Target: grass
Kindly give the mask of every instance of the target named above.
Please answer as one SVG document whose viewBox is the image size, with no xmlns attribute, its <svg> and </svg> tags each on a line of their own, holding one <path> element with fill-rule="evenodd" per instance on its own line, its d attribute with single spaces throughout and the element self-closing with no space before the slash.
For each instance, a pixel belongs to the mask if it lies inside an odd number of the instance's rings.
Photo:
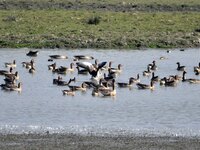
<svg viewBox="0 0 200 150">
<path fill-rule="evenodd" d="M 127 48 L 150 47 L 169 47 L 198 46 L 198 41 L 200 25 L 200 13 L 196 12 L 159 12 L 155 13 L 135 12 L 129 12 L 125 13 L 121 12 L 99 11 L 87 11 L 81 10 L 79 11 L 53 10 L 0 10 L 0 47 L 32 47 L 36 48 L 47 47 L 88 48 Z M 88 19 L 99 17 L 99 23 L 96 25 L 92 24 L 88 24 Z"/>
<path fill-rule="evenodd" d="M 190 5 L 188 6 L 195 5 L 200 5 L 200 1 L 198 0 L 125 0 L 121 1 L 117 0 L 95 0 L 97 1 L 91 0 L 41 0 L 43 1 L 39 0 L 5 0 L 8 2 L 13 2 L 17 3 L 22 2 L 31 2 L 48 3 L 46 2 L 53 3 L 58 3 L 71 4 L 75 3 L 84 4 L 90 4 L 94 3 L 99 4 L 115 4 L 113 5 L 121 4 L 123 5 L 132 4 L 141 5 L 139 4 L 145 5 L 143 4 L 148 5 L 156 4 L 165 5 Z M 3 1 L 3 0 L 0 1 L 0 2 Z"/>
</svg>

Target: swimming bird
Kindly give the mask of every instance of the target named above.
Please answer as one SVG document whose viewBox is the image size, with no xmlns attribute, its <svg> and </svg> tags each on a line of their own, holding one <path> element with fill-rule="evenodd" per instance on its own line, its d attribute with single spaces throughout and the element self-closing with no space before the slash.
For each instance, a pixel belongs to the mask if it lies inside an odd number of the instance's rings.
<svg viewBox="0 0 200 150">
<path fill-rule="evenodd" d="M 37 56 L 39 51 L 34 51 L 30 50 L 26 55 L 28 56 L 35 57 Z"/>
<path fill-rule="evenodd" d="M 151 81 L 156 82 L 160 81 L 159 80 L 159 77 L 154 75 L 156 74 L 153 72 L 152 71 L 152 76 Z"/>
<path fill-rule="evenodd" d="M 164 76 L 165 84 L 163 85 L 168 86 L 176 86 L 177 85 L 177 81 L 175 80 L 167 80 L 166 76 L 165 78 Z"/>
<path fill-rule="evenodd" d="M 199 75 L 200 73 L 200 71 L 195 70 L 194 73 L 195 71 L 195 75 Z"/>
<path fill-rule="evenodd" d="M 33 60 L 32 58 L 30 62 L 22 62 L 23 67 L 28 68 L 26 69 L 30 69 L 33 64 L 34 67 L 34 58 Z"/>
<path fill-rule="evenodd" d="M 183 82 L 196 83 L 200 83 L 200 79 L 198 79 L 190 78 L 186 79 L 185 74 L 188 72 L 184 71 L 183 74 L 182 80 Z"/>
<path fill-rule="evenodd" d="M 68 88 L 69 86 L 70 90 L 77 91 L 84 91 L 82 92 L 86 91 L 86 86 L 84 82 L 80 85 L 82 86 L 69 85 Z"/>
<path fill-rule="evenodd" d="M 175 63 L 178 65 L 177 68 L 178 71 L 183 71 L 187 68 L 184 66 L 182 66 L 181 67 L 180 62 Z"/>
<path fill-rule="evenodd" d="M 194 72 L 197 72 L 195 71 L 200 72 L 200 63 L 199 61 L 199 66 L 195 66 L 194 68 Z"/>
<path fill-rule="evenodd" d="M 6 62 L 5 65 L 5 67 L 10 67 L 15 68 L 16 66 L 16 60 L 12 60 L 14 61 L 11 63 Z"/>
<path fill-rule="evenodd" d="M 153 90 L 154 88 L 154 82 L 152 81 L 151 80 L 150 85 L 139 83 L 136 84 L 139 90 L 140 89 L 149 89 Z"/>
<path fill-rule="evenodd" d="M 55 59 L 68 59 L 68 57 L 63 55 L 49 55 L 50 58 Z"/>
<path fill-rule="evenodd" d="M 75 91 L 71 90 L 62 90 L 63 95 L 66 95 L 75 96 Z"/>
<path fill-rule="evenodd" d="M 118 64 L 118 67 L 116 68 L 109 68 L 111 73 L 121 73 L 122 71 L 122 64 Z"/>
<path fill-rule="evenodd" d="M 112 88 L 104 89 L 99 89 L 99 92 L 104 96 L 115 96 L 116 94 L 115 83 L 115 79 L 113 79 L 112 82 Z"/>
<path fill-rule="evenodd" d="M 48 69 L 51 70 L 55 69 L 56 67 L 56 61 L 55 63 L 48 65 Z"/>
<path fill-rule="evenodd" d="M 32 64 L 30 70 L 29 68 L 29 73 L 31 73 L 31 74 L 35 73 L 36 70 L 34 66 Z"/>
<path fill-rule="evenodd" d="M 151 72 L 150 70 L 150 66 L 147 66 L 147 70 L 143 71 L 143 76 L 150 76 Z"/>
<path fill-rule="evenodd" d="M 139 74 L 137 74 L 137 78 L 131 77 L 132 82 L 135 83 L 139 83 L 140 82 L 140 78 Z"/>
<path fill-rule="evenodd" d="M 74 58 L 78 60 L 89 60 L 94 59 L 94 57 L 85 55 L 75 55 Z"/>
<path fill-rule="evenodd" d="M 67 70 L 65 71 L 73 72 L 74 70 L 74 65 L 75 67 L 74 63 L 70 63 L 70 67 L 69 68 L 67 67 L 62 66 L 60 67 Z"/>
<path fill-rule="evenodd" d="M 15 73 L 13 73 L 5 74 L 5 77 L 8 78 L 15 78 L 17 81 L 19 79 L 19 75 L 17 70 Z"/>
<path fill-rule="evenodd" d="M 13 68 L 11 66 L 8 72 L 8 70 L 0 70 L 0 75 L 11 74 L 13 70 Z"/>
<path fill-rule="evenodd" d="M 78 65 L 76 68 L 77 68 L 78 74 L 88 75 L 86 74 L 88 74 L 88 70 L 86 69 L 80 69 Z"/>
<path fill-rule="evenodd" d="M 22 88 L 21 86 L 21 82 L 19 82 L 18 85 L 8 85 L 2 86 L 2 89 L 8 91 L 16 91 L 21 92 Z"/>
<path fill-rule="evenodd" d="M 118 87 L 122 88 L 131 87 L 133 85 L 133 81 L 132 78 L 129 78 L 129 82 L 127 83 L 121 82 L 117 82 Z"/>
<path fill-rule="evenodd" d="M 150 64 L 148 65 L 150 69 L 154 71 L 158 69 L 157 68 L 156 62 L 157 61 L 153 60 L 152 64 Z"/>
</svg>

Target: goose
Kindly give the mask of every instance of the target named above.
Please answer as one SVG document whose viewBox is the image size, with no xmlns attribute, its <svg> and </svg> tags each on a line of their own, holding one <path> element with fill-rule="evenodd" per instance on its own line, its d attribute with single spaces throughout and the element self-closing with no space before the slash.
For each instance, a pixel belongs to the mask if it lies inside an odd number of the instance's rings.
<svg viewBox="0 0 200 150">
<path fill-rule="evenodd" d="M 32 51 L 31 50 L 26 54 L 27 56 L 36 57 L 38 55 L 38 51 Z"/>
<path fill-rule="evenodd" d="M 12 60 L 14 61 L 11 63 L 5 63 L 5 67 L 10 67 L 15 68 L 16 66 L 16 60 Z"/>
<path fill-rule="evenodd" d="M 53 84 L 57 84 L 59 82 L 57 81 L 62 81 L 62 77 L 60 76 L 58 76 L 57 79 L 53 79 Z"/>
<path fill-rule="evenodd" d="M 199 61 L 199 66 L 195 66 L 194 68 L 194 72 L 198 71 L 199 73 L 200 71 L 200 63 Z"/>
<path fill-rule="evenodd" d="M 52 71 L 53 73 L 62 74 L 67 74 L 67 68 L 65 67 L 59 66 L 61 67 L 57 68 L 54 67 Z"/>
<path fill-rule="evenodd" d="M 180 63 L 180 62 L 175 63 L 178 65 L 177 70 L 179 71 L 183 71 L 187 68 L 185 66 L 181 66 Z"/>
<path fill-rule="evenodd" d="M 66 95 L 75 96 L 75 91 L 71 90 L 62 90 L 63 95 Z"/>
<path fill-rule="evenodd" d="M 157 70 L 156 62 L 157 61 L 153 60 L 152 64 L 147 65 L 151 68 L 150 69 L 155 71 L 156 70 Z"/>
<path fill-rule="evenodd" d="M 187 79 L 185 78 L 185 74 L 188 72 L 184 71 L 183 74 L 182 81 L 184 82 L 188 81 L 186 82 L 193 83 L 200 83 L 200 79 L 196 79 L 192 78 Z"/>
<path fill-rule="evenodd" d="M 28 68 L 26 69 L 30 69 L 33 64 L 34 67 L 34 58 L 33 60 L 32 58 L 30 62 L 22 62 L 23 67 Z"/>
<path fill-rule="evenodd" d="M 19 82 L 18 85 L 8 85 L 2 86 L 3 91 L 4 90 L 11 91 L 16 91 L 21 92 L 22 88 L 21 86 L 21 82 Z"/>
<path fill-rule="evenodd" d="M 48 65 L 48 69 L 51 70 L 55 69 L 56 67 L 56 61 L 55 63 Z"/>
<path fill-rule="evenodd" d="M 5 77 L 8 78 L 15 78 L 17 81 L 19 79 L 19 75 L 17 70 L 15 73 L 5 74 Z"/>
<path fill-rule="evenodd" d="M 139 83 L 136 84 L 139 90 L 140 89 L 149 89 L 153 90 L 154 88 L 154 82 L 152 81 L 151 80 L 150 85 Z"/>
<path fill-rule="evenodd" d="M 140 78 L 139 74 L 137 74 L 137 78 L 131 77 L 132 82 L 135 83 L 139 83 L 140 82 Z"/>
<path fill-rule="evenodd" d="M 59 75 L 57 80 L 55 79 L 53 79 L 53 84 L 55 84 L 59 86 L 68 86 L 72 81 L 71 77 L 67 83 L 67 81 L 63 81 L 61 77 Z"/>
<path fill-rule="evenodd" d="M 154 75 L 156 74 L 153 72 L 152 71 L 152 76 L 151 80 L 155 82 L 158 82 L 159 81 L 159 77 Z"/>
<path fill-rule="evenodd" d="M 151 67 L 147 66 L 147 70 L 143 71 L 143 76 L 150 76 L 151 73 L 150 68 Z"/>
<path fill-rule="evenodd" d="M 166 76 L 165 78 L 164 76 L 165 84 L 163 85 L 168 86 L 176 86 L 177 85 L 177 81 L 175 80 L 167 80 Z"/>
<path fill-rule="evenodd" d="M 11 66 L 8 72 L 8 70 L 0 70 L 0 75 L 2 75 L 11 74 L 13 70 L 13 68 Z"/>
<path fill-rule="evenodd" d="M 82 92 L 86 91 L 86 86 L 84 82 L 80 85 L 82 86 L 73 86 L 69 85 L 70 90 L 77 91 L 84 91 Z"/>
<path fill-rule="evenodd" d="M 65 71 L 73 72 L 74 70 L 74 63 L 70 63 L 70 67 L 69 68 L 62 66 L 60 67 L 67 70 Z"/>
<path fill-rule="evenodd" d="M 117 73 L 121 73 L 122 71 L 122 65 L 120 64 L 119 63 L 117 68 L 110 68 L 110 72 Z"/>
<path fill-rule="evenodd" d="M 95 87 L 92 91 L 92 96 L 99 96 L 99 90 L 96 88 Z"/>
<path fill-rule="evenodd" d="M 94 59 L 94 57 L 85 55 L 75 55 L 74 58 L 78 60 L 90 60 Z"/>
<path fill-rule="evenodd" d="M 87 75 L 88 74 L 88 70 L 84 69 L 80 69 L 78 65 L 76 68 L 77 68 L 78 74 L 80 74 Z"/>
<path fill-rule="evenodd" d="M 133 83 L 133 82 L 132 78 L 129 78 L 129 82 L 128 83 L 118 82 L 117 83 L 118 87 L 122 88 L 131 87 Z"/>
<path fill-rule="evenodd" d="M 63 55 L 49 55 L 50 58 L 55 59 L 68 59 L 68 57 Z"/>
<path fill-rule="evenodd" d="M 111 88 L 105 89 L 99 89 L 99 92 L 104 96 L 116 96 L 115 82 L 115 79 L 113 79 L 112 82 L 112 88 L 110 89 Z"/>
<path fill-rule="evenodd" d="M 194 73 L 195 71 L 195 75 L 199 75 L 200 73 L 200 71 L 195 70 Z"/>
<path fill-rule="evenodd" d="M 6 76 L 5 80 L 4 78 L 5 84 L 15 84 L 15 77 L 7 78 Z"/>
<path fill-rule="evenodd" d="M 33 72 L 34 74 L 36 70 L 32 64 L 30 70 L 29 68 L 29 73 L 33 74 Z"/>
</svg>

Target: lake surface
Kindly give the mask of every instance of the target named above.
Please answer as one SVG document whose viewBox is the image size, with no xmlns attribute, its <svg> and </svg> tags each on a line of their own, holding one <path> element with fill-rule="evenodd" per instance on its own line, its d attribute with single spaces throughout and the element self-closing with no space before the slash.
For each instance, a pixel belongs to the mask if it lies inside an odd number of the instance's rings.
<svg viewBox="0 0 200 150">
<path fill-rule="evenodd" d="M 39 49 L 39 55 L 34 58 L 35 62 L 36 73 L 32 75 L 22 66 L 21 62 L 32 60 L 26 54 L 30 49 L 0 49 L 0 70 L 6 69 L 4 65 L 5 62 L 11 62 L 16 58 L 17 65 L 16 69 L 19 73 L 22 84 L 22 93 L 14 92 L 6 92 L 0 89 L 0 133 L 26 133 L 30 132 L 43 133 L 47 131 L 51 133 L 68 133 L 91 134 L 103 135 L 108 134 L 114 135 L 125 134 L 163 136 L 200 136 L 200 84 L 178 83 L 177 87 L 163 87 L 156 83 L 154 91 L 146 90 L 138 90 L 135 85 L 130 89 L 123 89 L 117 88 L 117 95 L 114 97 L 93 97 L 91 88 L 84 92 L 76 92 L 75 96 L 67 96 L 62 94 L 62 89 L 69 89 L 66 87 L 59 87 L 52 84 L 52 79 L 57 78 L 57 74 L 53 74 L 49 71 L 47 66 L 54 62 L 48 62 L 49 55 L 57 54 L 66 55 L 70 58 L 66 60 L 55 60 L 58 66 L 63 65 L 68 66 L 73 60 L 73 55 L 91 55 L 100 61 L 113 61 L 113 67 L 117 67 L 120 62 L 123 66 L 123 71 L 116 80 L 118 82 L 128 82 L 128 78 L 132 76 L 136 77 L 137 73 L 140 73 L 142 83 L 149 84 L 150 78 L 143 77 L 142 74 L 148 64 L 155 60 L 159 69 L 154 73 L 160 77 L 177 74 L 181 75 L 183 73 L 176 70 L 178 61 L 187 67 L 187 72 L 186 77 L 191 78 L 196 78 L 200 79 L 200 76 L 196 76 L 193 71 L 193 67 L 198 65 L 200 61 L 200 49 L 185 49 L 185 51 L 181 51 L 177 49 L 173 50 L 169 53 L 165 50 L 152 49 L 144 50 L 75 50 L 53 49 Z M 79 85 L 84 81 L 90 80 L 90 76 L 77 75 L 77 70 L 73 73 L 63 76 L 63 80 L 68 80 L 73 77 L 77 77 L 77 82 L 71 84 Z M 0 84 L 4 83 L 2 75 L 0 77 Z M 160 60 L 161 55 L 168 59 Z M 88 61 L 94 63 L 94 60 Z"/>
</svg>

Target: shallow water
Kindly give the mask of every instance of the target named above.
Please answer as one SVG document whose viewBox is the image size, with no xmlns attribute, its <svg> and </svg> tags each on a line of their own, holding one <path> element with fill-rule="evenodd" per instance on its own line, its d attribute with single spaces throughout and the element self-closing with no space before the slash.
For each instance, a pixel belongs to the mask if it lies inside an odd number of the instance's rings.
<svg viewBox="0 0 200 150">
<path fill-rule="evenodd" d="M 137 72 L 141 74 L 141 82 L 148 84 L 150 79 L 142 76 L 142 71 L 146 70 L 146 66 L 155 59 L 159 69 L 154 73 L 162 77 L 175 74 L 182 74 L 176 70 L 176 62 L 178 61 L 187 67 L 187 72 L 186 76 L 192 78 L 200 78 L 200 76 L 194 76 L 193 67 L 198 65 L 200 58 L 200 53 L 199 49 L 187 49 L 183 52 L 178 50 L 171 50 L 171 53 L 167 53 L 166 50 L 151 49 L 147 50 L 65 50 L 39 49 L 39 55 L 34 58 L 36 65 L 36 73 L 31 76 L 26 69 L 22 67 L 21 62 L 26 61 L 30 61 L 31 58 L 25 55 L 30 49 L 0 49 L 0 70 L 5 69 L 4 62 L 12 62 L 15 58 L 18 66 L 15 70 L 19 71 L 21 81 L 23 85 L 21 93 L 0 91 L 0 132 L 3 133 L 46 132 L 47 130 L 51 133 L 65 133 L 96 134 L 100 135 L 109 134 L 127 134 L 150 135 L 160 136 L 164 135 L 181 136 L 200 136 L 200 102 L 199 98 L 200 94 L 200 84 L 179 83 L 176 87 L 162 87 L 156 83 L 154 91 L 146 90 L 138 90 L 135 85 L 130 89 L 121 89 L 117 88 L 117 93 L 116 97 L 94 97 L 90 94 L 93 92 L 89 89 L 84 93 L 77 91 L 75 96 L 63 96 L 62 91 L 68 87 L 59 87 L 52 84 L 53 78 L 57 78 L 57 74 L 53 74 L 48 69 L 47 65 L 54 63 L 48 61 L 49 55 L 56 54 L 68 55 L 69 59 L 65 60 L 56 60 L 57 65 L 64 65 L 68 66 L 73 60 L 73 55 L 92 55 L 100 61 L 113 61 L 113 67 L 116 67 L 120 62 L 123 66 L 123 71 L 117 79 L 118 82 L 128 82 L 128 78 L 132 76 L 136 77 Z M 77 77 L 77 82 L 72 84 L 80 85 L 84 81 L 90 80 L 90 76 L 77 75 L 76 70 L 74 73 L 63 76 L 64 81 L 72 77 Z M 0 75 L 0 84 L 3 84 L 3 77 Z M 168 58 L 164 60 L 158 59 L 162 56 Z M 94 63 L 94 60 L 89 61 Z"/>
</svg>

